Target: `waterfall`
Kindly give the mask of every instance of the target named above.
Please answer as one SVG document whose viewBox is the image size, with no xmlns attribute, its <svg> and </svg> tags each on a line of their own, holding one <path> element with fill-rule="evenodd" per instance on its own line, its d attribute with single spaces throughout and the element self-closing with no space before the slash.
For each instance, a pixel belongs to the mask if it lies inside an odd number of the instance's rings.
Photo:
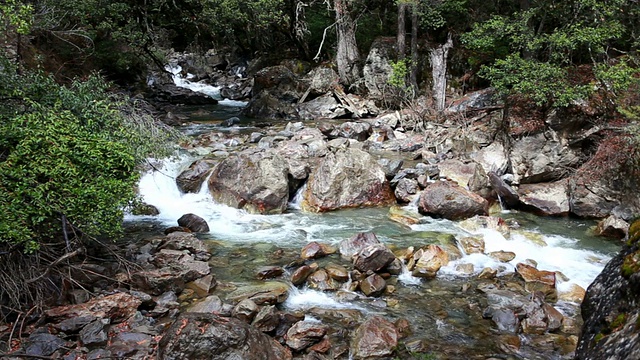
<svg viewBox="0 0 640 360">
<path fill-rule="evenodd" d="M 172 74 L 172 78 L 176 86 L 189 89 L 195 92 L 199 92 L 207 95 L 219 101 L 218 104 L 231 107 L 243 107 L 247 105 L 247 101 L 241 101 L 226 99 L 223 98 L 220 93 L 221 86 L 212 86 L 201 81 L 199 82 L 193 82 L 189 80 L 195 77 L 191 74 L 182 75 L 182 67 L 176 64 L 170 64 L 165 67 L 166 70 Z"/>
</svg>

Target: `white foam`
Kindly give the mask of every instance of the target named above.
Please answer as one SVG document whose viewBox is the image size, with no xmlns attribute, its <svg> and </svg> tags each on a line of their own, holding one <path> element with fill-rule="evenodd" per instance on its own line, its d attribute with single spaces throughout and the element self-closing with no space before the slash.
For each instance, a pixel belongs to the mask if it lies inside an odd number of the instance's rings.
<svg viewBox="0 0 640 360">
<path fill-rule="evenodd" d="M 339 302 L 329 293 L 313 290 L 306 288 L 302 290 L 294 287 L 292 287 L 286 300 L 283 305 L 287 308 L 293 310 L 305 310 L 313 307 L 317 307 L 337 309 L 354 308 L 353 304 Z"/>
</svg>

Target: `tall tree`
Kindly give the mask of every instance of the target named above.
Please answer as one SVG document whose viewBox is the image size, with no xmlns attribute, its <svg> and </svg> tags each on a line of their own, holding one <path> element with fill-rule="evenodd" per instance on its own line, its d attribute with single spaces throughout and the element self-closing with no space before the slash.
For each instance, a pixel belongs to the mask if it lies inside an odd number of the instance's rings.
<svg viewBox="0 0 640 360">
<path fill-rule="evenodd" d="M 350 85 L 360 78 L 360 71 L 359 66 L 360 56 L 356 39 L 356 25 L 351 10 L 351 3 L 355 0 L 334 0 L 334 9 L 336 17 L 337 39 L 337 48 L 336 61 L 339 77 L 341 82 L 346 85 Z"/>
</svg>

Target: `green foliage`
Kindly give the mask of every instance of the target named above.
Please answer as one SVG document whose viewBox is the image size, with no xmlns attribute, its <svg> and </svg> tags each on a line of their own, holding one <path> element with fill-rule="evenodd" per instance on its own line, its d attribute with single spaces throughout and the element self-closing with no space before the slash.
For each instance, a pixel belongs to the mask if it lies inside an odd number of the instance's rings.
<svg viewBox="0 0 640 360">
<path fill-rule="evenodd" d="M 6 0 L 2 3 L 0 3 L 0 24 L 4 24 L 5 28 L 13 26 L 18 34 L 27 34 L 31 27 L 33 12 L 33 6 L 30 4 L 26 4 L 18 0 Z"/>
<path fill-rule="evenodd" d="M 547 62 L 541 62 L 530 59 L 524 59 L 515 53 L 504 59 L 499 59 L 491 66 L 482 67 L 480 75 L 490 80 L 498 92 L 504 96 L 512 93 L 525 95 L 540 106 L 552 103 L 557 106 L 566 106 L 577 99 L 586 97 L 592 89 L 589 85 L 573 85 L 568 82 L 567 70 L 560 66 Z"/>
<path fill-rule="evenodd" d="M 393 86 L 400 89 L 406 89 L 408 85 L 407 84 L 407 79 L 409 74 L 409 70 L 411 61 L 407 59 L 403 59 L 396 62 L 392 61 L 390 63 L 392 70 L 391 74 L 389 78 L 388 83 Z"/>
<path fill-rule="evenodd" d="M 84 81 L 76 81 L 69 87 L 60 86 L 49 76 L 35 72 L 18 73 L 5 61 L 0 66 L 0 80 L 5 86 L 0 89 L 0 98 L 5 99 L 0 104 L 0 206 L 5 214 L 0 219 L 0 242 L 23 246 L 26 252 L 37 250 L 41 242 L 61 237 L 63 215 L 83 234 L 91 236 L 116 236 L 121 229 L 123 209 L 134 199 L 138 173 L 135 168 L 153 149 L 168 149 L 166 141 L 170 135 L 155 126 L 151 120 L 142 115 L 125 99 L 120 99 L 108 94 L 107 83 L 95 75 Z"/>
</svg>

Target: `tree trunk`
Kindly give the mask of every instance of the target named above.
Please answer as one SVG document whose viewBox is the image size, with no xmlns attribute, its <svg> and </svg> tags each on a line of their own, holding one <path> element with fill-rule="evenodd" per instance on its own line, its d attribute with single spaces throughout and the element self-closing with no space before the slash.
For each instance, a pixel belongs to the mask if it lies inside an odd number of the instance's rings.
<svg viewBox="0 0 640 360">
<path fill-rule="evenodd" d="M 419 58 L 418 51 L 418 28 L 419 24 L 418 15 L 418 4 L 414 3 L 412 6 L 412 18 L 411 41 L 411 61 L 410 82 L 416 94 L 418 90 L 417 75 Z"/>
<path fill-rule="evenodd" d="M 399 61 L 405 59 L 406 45 L 406 12 L 408 4 L 403 2 L 398 2 L 398 18 L 397 23 L 398 21 L 397 38 L 397 57 Z"/>
<path fill-rule="evenodd" d="M 446 43 L 430 50 L 429 53 L 432 70 L 433 84 L 432 88 L 433 92 L 433 97 L 435 101 L 436 110 L 440 112 L 445 109 L 446 89 L 446 80 L 447 60 L 448 52 L 453 46 L 452 39 L 450 34 Z"/>
<path fill-rule="evenodd" d="M 338 42 L 337 49 L 336 61 L 338 69 L 338 74 L 341 82 L 346 85 L 352 85 L 360 76 L 358 65 L 360 58 L 355 35 L 356 31 L 356 24 L 349 11 L 348 4 L 348 0 L 334 0 L 334 8 L 336 15 L 337 37 Z"/>
</svg>

